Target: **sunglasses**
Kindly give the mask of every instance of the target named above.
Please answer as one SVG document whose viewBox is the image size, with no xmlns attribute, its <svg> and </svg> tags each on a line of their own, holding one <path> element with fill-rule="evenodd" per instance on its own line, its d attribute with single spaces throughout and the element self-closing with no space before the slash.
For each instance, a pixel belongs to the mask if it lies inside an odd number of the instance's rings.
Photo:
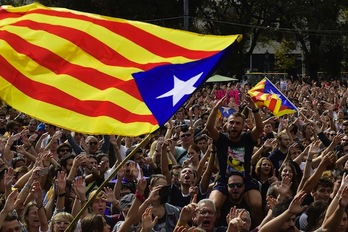
<svg viewBox="0 0 348 232">
<path fill-rule="evenodd" d="M 97 142 L 89 142 L 90 145 L 97 145 L 99 143 Z"/>
<path fill-rule="evenodd" d="M 191 136 L 191 134 L 187 133 L 186 134 L 182 134 L 180 137 L 182 138 Z"/>
<path fill-rule="evenodd" d="M 245 184 L 241 183 L 232 183 L 228 184 L 228 187 L 233 188 L 237 187 L 238 188 L 244 187 L 242 186 Z"/>
<path fill-rule="evenodd" d="M 59 152 L 71 152 L 71 150 L 69 149 L 60 149 Z"/>
</svg>

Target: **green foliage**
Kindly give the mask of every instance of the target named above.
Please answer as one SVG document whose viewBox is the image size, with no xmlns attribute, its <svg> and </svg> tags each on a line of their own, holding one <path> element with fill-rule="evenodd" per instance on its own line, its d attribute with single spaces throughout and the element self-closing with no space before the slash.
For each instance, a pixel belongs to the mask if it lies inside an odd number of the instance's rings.
<svg viewBox="0 0 348 232">
<path fill-rule="evenodd" d="M 275 54 L 275 65 L 276 69 L 278 69 L 282 71 L 291 69 L 292 68 L 295 66 L 296 59 L 297 58 L 290 54 L 296 48 L 296 44 L 290 42 L 286 40 L 282 40 L 278 49 L 276 49 Z"/>
</svg>

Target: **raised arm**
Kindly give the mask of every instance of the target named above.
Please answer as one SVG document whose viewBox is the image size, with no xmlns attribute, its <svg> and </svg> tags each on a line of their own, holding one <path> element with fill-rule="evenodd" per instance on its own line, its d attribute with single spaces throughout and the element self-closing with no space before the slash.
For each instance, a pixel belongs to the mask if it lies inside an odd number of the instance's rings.
<svg viewBox="0 0 348 232">
<path fill-rule="evenodd" d="M 43 199 L 42 195 L 42 191 L 41 187 L 40 182 L 36 181 L 33 184 L 32 189 L 31 191 L 37 205 L 38 211 L 39 220 L 40 224 L 40 231 L 47 231 L 48 229 L 48 220 L 45 209 L 43 205 L 42 199 Z"/>
<path fill-rule="evenodd" d="M 251 110 L 254 115 L 255 125 L 251 132 L 251 136 L 254 142 L 257 142 L 261 135 L 263 130 L 263 122 L 259 112 L 259 110 L 249 95 L 246 95 L 245 100 L 249 109 Z"/>
<path fill-rule="evenodd" d="M 218 101 L 212 109 L 208 118 L 206 125 L 206 129 L 208 130 L 209 134 L 209 135 L 214 141 L 218 139 L 219 137 L 219 132 L 215 125 L 217 119 L 217 115 L 219 110 L 222 106 L 224 101 L 225 101 L 226 97 L 225 95 L 223 98 Z"/>
<path fill-rule="evenodd" d="M 279 230 L 283 224 L 297 214 L 301 213 L 308 207 L 304 206 L 301 206 L 301 205 L 303 201 L 306 196 L 306 192 L 299 192 L 294 198 L 290 204 L 287 210 L 286 210 L 281 214 L 268 222 L 260 228 L 259 232 L 270 232 L 279 231 Z"/>
</svg>

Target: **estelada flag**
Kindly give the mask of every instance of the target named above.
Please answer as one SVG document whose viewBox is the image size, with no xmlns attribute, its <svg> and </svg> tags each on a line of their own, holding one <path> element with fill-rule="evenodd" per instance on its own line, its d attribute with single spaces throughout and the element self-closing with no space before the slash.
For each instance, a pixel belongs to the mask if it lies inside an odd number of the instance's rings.
<svg viewBox="0 0 348 232">
<path fill-rule="evenodd" d="M 271 110 L 274 116 L 278 117 L 282 116 L 286 114 L 290 114 L 294 113 L 298 111 L 295 105 L 279 90 L 276 87 L 268 78 L 264 78 L 252 88 L 247 92 L 258 107 L 266 106 L 270 110 Z"/>
<path fill-rule="evenodd" d="M 131 21 L 75 11 L 61 8 L 51 8 L 36 3 L 20 7 L 4 6 L 0 7 L 0 96 L 9 105 L 16 109 L 42 121 L 71 130 L 91 134 L 115 134 L 133 136 L 152 132 L 165 123 L 213 71 L 221 57 L 234 42 L 241 39 L 241 35 L 221 36 L 203 35 L 161 27 L 141 22 Z"/>
<path fill-rule="evenodd" d="M 220 111 L 222 116 L 226 118 L 227 118 L 231 115 L 236 111 L 234 108 L 228 107 L 222 107 L 218 110 Z"/>
</svg>

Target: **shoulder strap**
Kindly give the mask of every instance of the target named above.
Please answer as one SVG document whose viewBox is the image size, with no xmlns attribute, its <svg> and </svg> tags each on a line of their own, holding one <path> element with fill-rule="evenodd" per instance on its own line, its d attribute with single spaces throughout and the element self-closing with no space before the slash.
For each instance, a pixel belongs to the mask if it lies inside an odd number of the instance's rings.
<svg viewBox="0 0 348 232">
<path fill-rule="evenodd" d="M 175 160 L 179 163 L 180 160 L 187 154 L 187 150 L 186 150 Z"/>
</svg>

